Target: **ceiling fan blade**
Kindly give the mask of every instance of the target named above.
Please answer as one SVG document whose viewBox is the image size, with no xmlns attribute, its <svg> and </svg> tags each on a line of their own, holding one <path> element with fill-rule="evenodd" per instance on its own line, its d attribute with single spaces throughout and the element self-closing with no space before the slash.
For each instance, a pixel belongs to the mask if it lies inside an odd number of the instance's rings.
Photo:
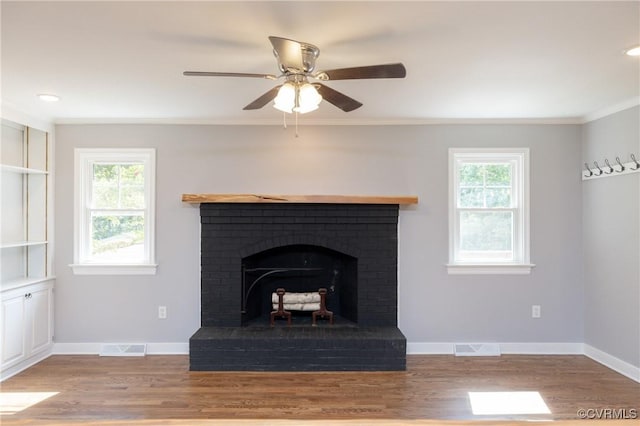
<svg viewBox="0 0 640 426">
<path fill-rule="evenodd" d="M 270 74 L 264 74 L 242 73 L 220 72 L 210 72 L 190 71 L 186 71 L 182 73 L 185 76 L 202 76 L 225 77 L 242 77 L 263 78 L 272 80 L 276 80 L 277 76 Z"/>
<path fill-rule="evenodd" d="M 282 85 L 278 85 L 267 92 L 243 108 L 243 110 L 253 110 L 262 108 L 276 97 L 281 86 Z"/>
<path fill-rule="evenodd" d="M 346 112 L 352 111 L 362 106 L 363 104 L 354 99 L 349 97 L 346 95 L 320 83 L 314 84 L 318 87 L 318 91 L 325 100 Z"/>
<path fill-rule="evenodd" d="M 404 78 L 406 75 L 406 69 L 402 63 L 393 63 L 395 64 L 390 64 L 367 66 L 329 70 L 319 73 L 317 77 L 322 80 L 368 79 L 389 78 Z"/>
</svg>

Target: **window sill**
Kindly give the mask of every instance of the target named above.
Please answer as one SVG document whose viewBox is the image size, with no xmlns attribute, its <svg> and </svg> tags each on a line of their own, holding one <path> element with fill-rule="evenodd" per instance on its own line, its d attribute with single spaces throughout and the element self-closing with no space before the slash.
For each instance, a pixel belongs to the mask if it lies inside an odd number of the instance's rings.
<svg viewBox="0 0 640 426">
<path fill-rule="evenodd" d="M 158 264 L 112 264 L 114 265 L 106 264 L 69 264 L 75 275 L 155 275 Z"/>
<path fill-rule="evenodd" d="M 451 275 L 526 275 L 530 274 L 532 269 L 536 265 L 532 264 L 447 264 L 447 272 Z"/>
</svg>

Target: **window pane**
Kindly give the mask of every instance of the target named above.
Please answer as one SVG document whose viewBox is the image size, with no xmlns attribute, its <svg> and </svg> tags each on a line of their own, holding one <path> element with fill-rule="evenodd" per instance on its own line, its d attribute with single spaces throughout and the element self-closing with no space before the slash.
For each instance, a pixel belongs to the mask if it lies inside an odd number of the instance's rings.
<svg viewBox="0 0 640 426">
<path fill-rule="evenodd" d="M 145 209 L 144 174 L 144 164 L 94 164 L 93 168 L 92 197 L 92 208 L 97 209 Z"/>
<path fill-rule="evenodd" d="M 144 186 L 134 186 L 132 187 L 122 187 L 121 194 L 120 207 L 126 209 L 130 208 L 139 209 L 144 209 L 145 205 L 144 194 Z"/>
<path fill-rule="evenodd" d="M 113 164 L 93 164 L 93 180 L 94 184 L 109 185 L 117 185 L 118 171 L 118 166 Z"/>
<path fill-rule="evenodd" d="M 91 217 L 91 256 L 92 260 L 101 260 L 120 261 L 124 263 L 129 263 L 139 261 L 144 258 L 144 218 L 143 214 L 128 215 L 112 215 L 96 212 L 92 212 Z"/>
<path fill-rule="evenodd" d="M 485 192 L 486 207 L 490 208 L 494 208 L 501 207 L 508 208 L 512 207 L 511 204 L 511 189 L 504 188 L 502 189 L 486 189 Z"/>
<path fill-rule="evenodd" d="M 509 260 L 513 259 L 512 242 L 513 218 L 512 212 L 460 212 L 460 253 L 461 260 L 483 259 L 484 260 Z"/>
<path fill-rule="evenodd" d="M 459 207 L 471 208 L 472 207 L 484 207 L 484 190 L 481 188 L 461 188 L 460 191 L 459 201 L 458 203 Z"/>
<path fill-rule="evenodd" d="M 144 164 L 133 164 L 129 165 L 120 165 L 121 181 L 122 185 L 138 185 L 140 186 L 144 184 Z"/>
<path fill-rule="evenodd" d="M 91 204 L 93 208 L 110 208 L 117 207 L 118 197 L 118 166 L 111 164 L 93 164 L 92 195 Z"/>
<path fill-rule="evenodd" d="M 459 170 L 459 182 L 461 186 L 483 186 L 483 166 L 479 164 L 466 163 L 468 164 L 462 164 Z"/>
<path fill-rule="evenodd" d="M 488 164 L 485 166 L 486 176 L 486 186 L 496 186 L 511 187 L 511 165 L 507 163 L 505 164 Z"/>
<path fill-rule="evenodd" d="M 102 186 L 94 185 L 93 190 L 92 204 L 92 208 L 102 209 L 103 208 L 113 208 L 117 207 L 118 195 L 118 188 L 111 186 Z"/>
</svg>

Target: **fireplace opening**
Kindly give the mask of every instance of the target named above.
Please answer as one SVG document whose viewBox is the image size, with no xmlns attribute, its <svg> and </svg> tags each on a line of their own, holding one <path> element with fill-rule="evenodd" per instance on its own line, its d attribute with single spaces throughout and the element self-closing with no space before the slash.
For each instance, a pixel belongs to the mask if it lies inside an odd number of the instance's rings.
<svg viewBox="0 0 640 426">
<path fill-rule="evenodd" d="M 311 245 L 287 245 L 267 250 L 242 258 L 241 310 L 242 314 L 242 326 L 270 326 L 270 314 L 273 310 L 272 297 L 279 287 L 285 289 L 286 293 L 315 293 L 321 288 L 326 288 L 326 309 L 333 312 L 334 326 L 356 326 L 358 317 L 357 272 L 357 258 L 326 247 Z M 292 310 L 291 326 L 306 326 L 312 324 L 312 311 Z M 327 321 L 319 320 L 318 325 L 328 325 Z M 287 324 L 287 320 L 275 324 Z"/>
</svg>

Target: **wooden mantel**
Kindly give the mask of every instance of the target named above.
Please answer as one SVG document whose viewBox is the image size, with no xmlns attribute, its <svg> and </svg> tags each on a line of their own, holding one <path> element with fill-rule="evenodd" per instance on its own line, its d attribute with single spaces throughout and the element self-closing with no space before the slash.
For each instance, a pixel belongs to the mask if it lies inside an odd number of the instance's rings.
<svg viewBox="0 0 640 426">
<path fill-rule="evenodd" d="M 200 203 L 305 203 L 328 204 L 396 204 L 401 205 L 418 204 L 418 196 L 378 196 L 356 195 L 283 195 L 237 194 L 182 194 L 182 202 L 199 204 Z"/>
</svg>

